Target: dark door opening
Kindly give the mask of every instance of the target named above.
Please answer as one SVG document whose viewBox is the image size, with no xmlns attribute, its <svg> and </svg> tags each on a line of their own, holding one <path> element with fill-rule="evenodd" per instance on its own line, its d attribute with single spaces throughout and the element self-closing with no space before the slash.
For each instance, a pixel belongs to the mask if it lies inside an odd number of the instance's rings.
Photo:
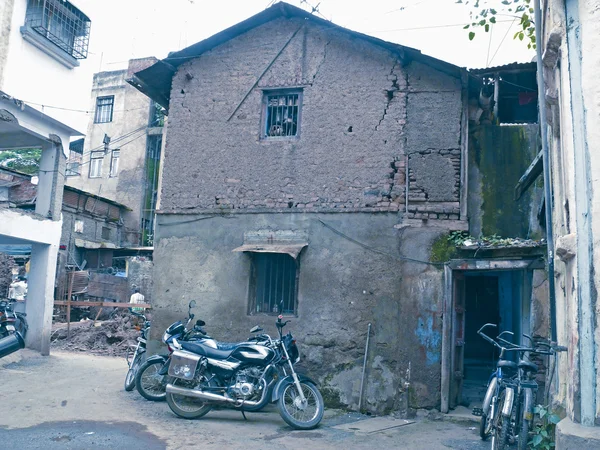
<svg viewBox="0 0 600 450">
<path fill-rule="evenodd" d="M 464 361 L 464 377 L 461 403 L 465 406 L 478 406 L 485 394 L 485 386 L 494 367 L 497 356 L 496 349 L 477 334 L 482 325 L 489 323 L 500 324 L 500 307 L 499 280 L 498 276 L 490 274 L 480 275 L 465 276 L 465 338 Z"/>
</svg>

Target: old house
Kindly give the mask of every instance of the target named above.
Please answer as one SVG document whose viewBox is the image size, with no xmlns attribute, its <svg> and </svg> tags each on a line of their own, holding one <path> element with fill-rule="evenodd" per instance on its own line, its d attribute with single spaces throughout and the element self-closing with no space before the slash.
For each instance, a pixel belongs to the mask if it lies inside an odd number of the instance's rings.
<svg viewBox="0 0 600 450">
<path fill-rule="evenodd" d="M 67 185 L 106 198 L 124 205 L 129 209 L 123 216 L 124 228 L 122 237 L 124 245 L 137 246 L 151 246 L 157 195 L 158 176 L 164 118 L 161 107 L 127 83 L 132 74 L 156 62 L 155 58 L 130 59 L 127 69 L 94 74 L 91 96 L 92 110 L 85 139 L 79 146 L 72 146 L 67 165 Z"/>
<path fill-rule="evenodd" d="M 531 154 L 529 137 L 522 138 L 528 150 L 522 156 L 520 146 L 480 146 L 475 158 L 470 155 L 471 98 L 477 103 L 484 84 L 483 78 L 413 49 L 347 30 L 283 2 L 205 40 L 180 51 L 135 74 L 131 83 L 169 111 L 154 246 L 155 267 L 153 345 L 158 348 L 161 330 L 180 317 L 190 299 L 198 300 L 198 315 L 206 321 L 212 334 L 222 339 L 245 338 L 252 325 L 260 324 L 274 334 L 275 314 L 292 317 L 291 330 L 299 338 L 304 364 L 319 380 L 328 404 L 356 408 L 361 399 L 367 410 L 380 412 L 417 407 L 440 407 L 445 411 L 461 402 L 466 358 L 462 343 L 475 341 L 471 332 L 485 314 L 464 314 L 467 289 L 476 290 L 483 299 L 488 288 L 503 326 L 529 331 L 533 270 L 542 266 L 538 247 L 502 253 L 469 251 L 464 258 L 445 264 L 452 253 L 448 232 L 468 230 L 473 206 L 480 232 L 491 215 L 499 215 L 504 196 L 494 206 L 482 190 L 486 176 L 493 176 L 494 156 L 504 149 L 504 162 L 517 156 L 524 165 L 505 169 L 515 177 L 510 194 Z M 512 220 L 515 236 L 525 238 L 519 221 L 529 221 L 535 202 L 528 197 Z M 368 328 L 371 332 L 364 393 L 359 391 Z M 471 121 L 479 126 L 480 115 Z"/>
<path fill-rule="evenodd" d="M 17 210 L 13 208 L 0 208 L 0 243 L 7 245 L 31 245 L 31 267 L 29 275 L 29 299 L 27 306 L 29 329 L 27 345 L 48 355 L 49 349 L 56 263 L 61 233 L 61 210 L 66 156 L 71 138 L 81 136 L 74 128 L 68 111 L 48 108 L 42 110 L 41 105 L 59 105 L 65 108 L 72 108 L 65 94 L 69 91 L 76 99 L 77 68 L 87 56 L 91 20 L 70 1 L 56 0 L 8 0 L 0 2 L 0 150 L 24 148 L 42 148 L 36 204 L 33 211 Z"/>
<path fill-rule="evenodd" d="M 554 271 L 549 274 L 555 281 L 550 297 L 555 327 L 552 331 L 553 339 L 569 349 L 559 357 L 552 390 L 554 406 L 567 415 L 557 426 L 557 448 L 600 448 L 600 333 L 600 304 L 597 298 L 600 285 L 597 268 L 600 263 L 600 246 L 598 242 L 600 219 L 599 185 L 597 175 L 600 168 L 600 159 L 595 148 L 600 140 L 600 104 L 595 74 L 600 64 L 600 55 L 597 50 L 600 41 L 599 2 L 570 0 L 564 2 L 551 0 L 543 3 L 540 16 L 541 29 L 540 50 L 544 84 L 541 89 L 545 118 L 541 126 L 548 148 L 547 168 L 552 190 L 551 203 Z"/>
</svg>

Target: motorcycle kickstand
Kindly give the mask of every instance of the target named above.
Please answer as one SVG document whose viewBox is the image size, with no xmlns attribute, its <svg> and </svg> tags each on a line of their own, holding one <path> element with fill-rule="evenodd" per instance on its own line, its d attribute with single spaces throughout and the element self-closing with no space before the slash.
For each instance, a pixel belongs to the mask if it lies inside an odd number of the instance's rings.
<svg viewBox="0 0 600 450">
<path fill-rule="evenodd" d="M 241 410 L 241 412 L 245 421 L 246 421 L 248 420 L 245 414 L 244 410 Z"/>
</svg>

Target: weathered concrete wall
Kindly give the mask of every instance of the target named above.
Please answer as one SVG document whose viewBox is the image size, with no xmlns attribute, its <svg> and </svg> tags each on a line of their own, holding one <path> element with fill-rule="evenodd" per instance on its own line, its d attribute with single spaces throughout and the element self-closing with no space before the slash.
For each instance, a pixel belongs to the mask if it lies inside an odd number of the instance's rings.
<svg viewBox="0 0 600 450">
<path fill-rule="evenodd" d="M 8 56 L 10 38 L 14 4 L 14 0 L 5 0 L 0 5 L 0 89 L 3 85 L 3 79 Z"/>
<path fill-rule="evenodd" d="M 515 237 L 539 239 L 543 236 L 537 217 L 544 188 L 538 184 L 531 186 L 517 202 L 514 198 L 515 186 L 540 149 L 538 124 L 525 125 L 503 126 L 484 125 L 471 127 L 469 139 L 469 188 L 468 201 L 470 233 L 474 236 L 497 234 L 502 237 Z"/>
<path fill-rule="evenodd" d="M 300 30 L 243 102 L 244 95 L 303 21 L 277 20 L 248 32 L 181 66 L 173 79 L 169 117 L 169 136 L 166 142 L 161 199 L 162 210 L 198 209 L 289 209 L 320 210 L 333 208 L 396 211 L 404 208 L 406 156 L 412 155 L 413 200 L 422 206 L 427 199 L 436 205 L 430 213 L 458 214 L 458 196 L 461 101 L 461 81 L 415 61 L 403 66 L 398 56 L 364 41 L 350 38 L 338 32 L 307 24 Z M 263 89 L 302 86 L 303 92 L 299 138 L 275 141 L 260 137 Z M 237 112 L 228 120 L 238 105 Z"/>
<path fill-rule="evenodd" d="M 433 407 L 439 404 L 441 330 L 442 272 L 430 266 L 395 260 L 401 254 L 427 261 L 431 244 L 442 231 L 434 229 L 405 229 L 403 233 L 393 228 L 397 220 L 395 214 L 341 213 L 323 214 L 286 213 L 282 214 L 234 214 L 223 216 L 183 216 L 159 215 L 154 257 L 154 276 L 153 321 L 151 351 L 157 351 L 162 333 L 167 326 L 185 316 L 187 303 L 193 299 L 197 300 L 196 316 L 206 321 L 208 333 L 221 340 L 245 339 L 251 327 L 259 323 L 270 335 L 276 335 L 274 316 L 248 314 L 251 255 L 230 251 L 242 244 L 244 232 L 261 229 L 304 231 L 308 233 L 308 247 L 304 249 L 299 258 L 298 314 L 288 326 L 300 344 L 303 365 L 320 381 L 329 404 L 357 407 L 363 357 L 368 323 L 373 324 L 363 405 L 369 410 L 380 412 L 397 409 L 404 405 L 406 373 L 410 363 L 412 370 L 410 407 Z M 390 252 L 391 257 L 365 249 L 325 228 L 318 219 L 372 248 Z"/>
</svg>

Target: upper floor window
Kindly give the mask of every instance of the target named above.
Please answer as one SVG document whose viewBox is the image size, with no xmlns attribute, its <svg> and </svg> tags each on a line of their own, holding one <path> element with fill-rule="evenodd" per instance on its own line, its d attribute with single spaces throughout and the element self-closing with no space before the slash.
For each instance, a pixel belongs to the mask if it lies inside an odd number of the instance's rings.
<svg viewBox="0 0 600 450">
<path fill-rule="evenodd" d="M 28 0 L 27 11 L 25 21 L 25 26 L 30 28 L 48 40 L 75 59 L 83 59 L 87 58 L 91 22 L 87 16 L 69 2 L 65 0 Z"/>
<path fill-rule="evenodd" d="M 90 161 L 89 178 L 100 178 L 102 175 L 102 165 L 104 157 L 104 151 L 91 151 Z"/>
<path fill-rule="evenodd" d="M 114 96 L 104 96 L 97 98 L 95 116 L 94 123 L 106 123 L 112 121 L 114 101 Z"/>
<path fill-rule="evenodd" d="M 302 96 L 302 92 L 298 90 L 287 90 L 285 91 L 266 91 L 264 94 L 263 124 L 262 137 L 268 139 L 285 137 L 283 138 L 295 137 L 299 135 L 300 127 L 300 113 Z"/>
<path fill-rule="evenodd" d="M 119 160 L 120 154 L 120 150 L 112 150 L 111 157 L 110 173 L 109 177 L 116 177 L 118 173 Z"/>
</svg>

